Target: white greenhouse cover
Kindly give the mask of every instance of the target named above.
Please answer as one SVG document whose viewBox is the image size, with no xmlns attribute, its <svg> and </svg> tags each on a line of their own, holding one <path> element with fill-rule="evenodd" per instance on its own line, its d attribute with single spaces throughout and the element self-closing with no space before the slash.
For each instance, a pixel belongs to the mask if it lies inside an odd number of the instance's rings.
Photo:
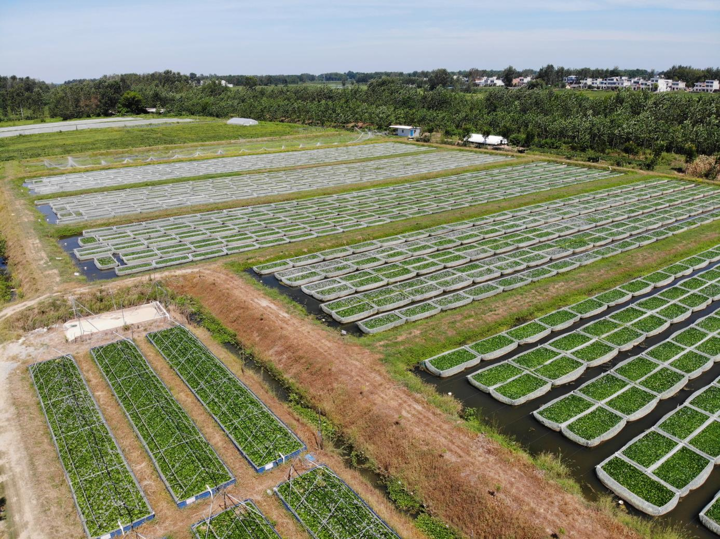
<svg viewBox="0 0 720 539">
<path fill-rule="evenodd" d="M 231 125 L 235 125 L 248 126 L 258 125 L 258 122 L 255 120 L 247 118 L 239 118 L 235 117 L 228 120 L 227 124 Z"/>
</svg>

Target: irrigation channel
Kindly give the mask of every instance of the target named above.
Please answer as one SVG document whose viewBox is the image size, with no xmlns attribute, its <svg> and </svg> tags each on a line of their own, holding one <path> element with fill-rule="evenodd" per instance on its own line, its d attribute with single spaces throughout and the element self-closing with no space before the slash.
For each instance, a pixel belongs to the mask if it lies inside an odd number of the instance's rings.
<svg viewBox="0 0 720 539">
<path fill-rule="evenodd" d="M 631 422 L 615 437 L 591 449 L 578 445 L 561 434 L 542 425 L 532 416 L 533 412 L 549 402 L 576 389 L 583 384 L 598 377 L 623 361 L 640 354 L 646 349 L 663 341 L 676 332 L 692 325 L 699 319 L 720 310 L 720 302 L 716 301 L 703 310 L 695 312 L 686 320 L 645 341 L 639 346 L 627 352 L 621 352 L 611 361 L 601 367 L 589 369 L 575 382 L 555 387 L 545 395 L 519 406 L 508 406 L 470 385 L 466 377 L 477 369 L 469 369 L 448 378 L 438 378 L 418 368 L 415 373 L 443 394 L 451 393 L 466 408 L 476 410 L 480 418 L 514 439 L 534 455 L 549 452 L 560 455 L 569 466 L 573 476 L 581 485 L 585 494 L 591 498 L 608 491 L 599 480 L 595 472 L 595 467 L 641 433 L 653 427 L 664 416 L 679 406 L 695 391 L 708 385 L 720 375 L 720 363 L 715 363 L 712 368 L 687 384 L 676 397 L 660 401 L 651 413 L 639 420 Z M 681 526 L 698 538 L 709 539 L 718 537 L 700 523 L 699 514 L 717 493 L 720 482 L 720 468 L 716 467 L 706 482 L 683 498 L 675 509 L 663 516 L 656 518 L 667 524 Z M 629 302 L 614 306 L 599 314 L 584 319 L 563 331 L 556 332 L 535 343 L 522 345 L 499 361 L 488 361 L 487 365 L 498 364 L 558 337 L 576 330 L 613 313 L 679 284 L 711 268 L 720 266 L 718 262 L 674 281 L 670 284 L 634 298 Z M 649 518 L 645 515 L 626 504 L 627 509 L 634 514 Z"/>
</svg>

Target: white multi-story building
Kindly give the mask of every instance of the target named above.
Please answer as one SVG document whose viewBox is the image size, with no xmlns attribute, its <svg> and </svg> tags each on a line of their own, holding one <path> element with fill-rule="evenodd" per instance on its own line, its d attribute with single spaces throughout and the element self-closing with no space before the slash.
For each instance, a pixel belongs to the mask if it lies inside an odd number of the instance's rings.
<svg viewBox="0 0 720 539">
<path fill-rule="evenodd" d="M 686 82 L 682 81 L 672 81 L 672 83 L 670 89 L 672 91 L 685 91 L 686 89 Z"/>
<path fill-rule="evenodd" d="M 644 79 L 640 77 L 633 78 L 623 77 L 611 77 L 603 79 L 597 78 L 581 78 L 577 76 L 569 76 L 563 80 L 572 88 L 591 88 L 607 90 L 614 90 L 628 88 L 635 90 L 642 90 L 662 92 L 685 90 L 686 83 L 682 81 L 676 81 L 655 76 L 649 80 Z"/>
<path fill-rule="evenodd" d="M 707 80 L 705 81 L 697 82 L 692 89 L 693 92 L 700 92 L 711 93 L 716 91 L 720 91 L 720 81 L 716 80 Z"/>
<path fill-rule="evenodd" d="M 474 81 L 475 85 L 482 87 L 500 87 L 504 86 L 503 81 L 497 77 L 483 77 Z"/>
</svg>

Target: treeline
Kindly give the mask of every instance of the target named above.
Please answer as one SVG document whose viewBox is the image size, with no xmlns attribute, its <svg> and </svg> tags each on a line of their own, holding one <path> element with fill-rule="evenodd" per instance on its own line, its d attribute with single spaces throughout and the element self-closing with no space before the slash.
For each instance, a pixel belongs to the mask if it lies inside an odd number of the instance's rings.
<svg viewBox="0 0 720 539">
<path fill-rule="evenodd" d="M 352 85 L 340 90 L 320 85 L 256 86 L 229 88 L 212 81 L 199 86 L 190 76 L 169 71 L 147 75 L 127 75 L 111 76 L 92 81 L 79 81 L 54 87 L 29 79 L 15 79 L 9 88 L 26 88 L 26 92 L 3 90 L 3 113 L 15 116 L 20 105 L 23 112 L 39 110 L 42 94 L 50 115 L 71 118 L 104 115 L 116 109 L 129 90 L 137 94 L 133 101 L 148 107 L 163 107 L 167 113 L 218 117 L 241 116 L 268 121 L 283 121 L 325 126 L 371 126 L 382 129 L 393 123 L 420 125 L 427 131 L 443 132 L 452 137 L 462 137 L 472 132 L 499 134 L 518 144 L 543 148 L 605 153 L 609 150 L 658 152 L 667 151 L 689 155 L 696 153 L 711 155 L 720 152 L 720 94 L 696 96 L 683 93 L 654 93 L 626 90 L 600 97 L 589 97 L 579 92 L 559 91 L 551 87 L 539 89 L 491 89 L 480 96 L 466 93 L 452 83 L 453 75 L 443 69 L 428 73 L 426 87 L 419 88 L 398 77 L 384 77 L 372 80 L 366 86 Z"/>
<path fill-rule="evenodd" d="M 700 96 L 676 93 L 653 94 L 648 92 L 620 91 L 606 97 L 596 98 L 569 91 L 519 89 L 515 90 L 494 89 L 485 93 L 482 98 L 443 88 L 430 91 L 406 86 L 393 79 L 377 79 L 364 88 L 352 87 L 340 90 L 314 86 L 229 89 L 216 85 L 211 97 L 207 85 L 181 94 L 166 94 L 163 104 L 169 113 L 224 117 L 237 115 L 270 121 L 288 121 L 327 126 L 369 125 L 383 128 L 395 123 L 423 126 L 426 131 L 440 131 L 452 136 L 461 137 L 471 132 L 500 134 L 519 144 L 551 148 L 569 147 L 578 151 L 624 150 L 630 144 L 641 150 L 687 153 L 693 149 L 702 154 L 720 153 L 720 94 Z"/>
</svg>

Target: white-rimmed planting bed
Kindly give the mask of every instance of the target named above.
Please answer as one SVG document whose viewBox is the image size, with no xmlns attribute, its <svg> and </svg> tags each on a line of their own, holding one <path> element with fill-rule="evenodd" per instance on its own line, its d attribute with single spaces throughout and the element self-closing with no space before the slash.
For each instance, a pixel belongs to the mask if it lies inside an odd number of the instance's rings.
<svg viewBox="0 0 720 539">
<path fill-rule="evenodd" d="M 720 379 L 692 394 L 682 406 L 663 417 L 654 427 L 634 439 L 596 468 L 598 476 L 604 485 L 636 508 L 651 515 L 662 515 L 672 510 L 681 498 L 704 483 L 720 458 Z"/>
<path fill-rule="evenodd" d="M 550 428 L 561 431 L 565 436 L 579 444 L 592 447 L 611 438 L 620 432 L 628 422 L 638 420 L 651 412 L 661 400 L 673 397 L 684 387 L 689 380 L 697 377 L 711 368 L 714 362 L 720 361 L 720 316 L 713 314 L 699 320 L 689 327 L 677 332 L 666 340 L 648 349 L 642 354 L 624 361 L 600 377 L 585 384 L 571 393 L 551 402 L 534 412 L 536 419 Z"/>
<path fill-rule="evenodd" d="M 716 270 L 708 270 L 716 280 L 706 280 L 703 273 L 666 289 L 655 296 L 649 297 L 522 353 L 507 362 L 521 370 L 517 376 L 488 387 L 484 380 L 494 371 L 500 369 L 499 365 L 485 367 L 467 377 L 470 383 L 506 404 L 518 405 L 543 395 L 556 386 L 574 381 L 588 369 L 607 363 L 620 352 L 629 350 L 643 342 L 648 337 L 668 328 L 673 322 L 659 314 L 673 303 L 662 296 L 677 296 L 675 304 L 691 314 L 698 297 L 703 298 L 702 305 L 708 306 L 711 300 L 702 291 L 720 289 L 720 276 Z M 578 394 L 591 400 L 596 405 L 575 419 L 560 425 L 547 424 L 552 427 L 560 427 L 565 435 L 577 443 L 593 446 L 617 434 L 628 420 L 638 419 L 650 411 L 659 399 L 673 396 L 690 377 L 697 377 L 712 366 L 713 361 L 720 358 L 720 317 L 709 316 L 676 333 L 667 341 L 648 349 L 645 353 L 658 367 L 638 381 L 637 387 L 622 375 L 609 374 L 578 389 Z M 528 341 L 528 335 L 545 335 L 547 326 L 535 321 L 501 334 L 509 347 Z M 486 340 L 465 348 L 481 357 L 487 352 Z M 685 282 L 702 283 L 702 287 L 694 291 L 683 287 Z M 601 385 L 604 391 L 593 391 Z"/>
<path fill-rule="evenodd" d="M 473 356 L 464 356 L 451 351 L 422 361 L 422 365 L 428 372 L 441 377 L 451 376 L 476 365 L 482 360 L 497 359 L 517 348 L 520 342 L 517 329 L 523 334 L 526 343 L 528 337 L 539 339 L 551 332 L 561 332 L 591 316 L 595 316 L 611 308 L 629 302 L 635 297 L 655 288 L 661 288 L 696 271 L 720 260 L 720 245 L 614 288 L 542 316 L 518 328 L 500 333 L 464 347 Z M 627 320 L 631 327 L 649 335 L 659 332 L 672 324 L 686 320 L 696 308 L 706 304 L 704 297 L 714 301 L 720 299 L 720 269 L 713 268 L 698 275 L 697 279 L 685 279 L 679 288 L 671 287 L 638 303 L 638 307 L 648 315 L 638 320 L 628 320 L 637 310 L 630 309 L 617 317 L 620 321 Z M 600 364 L 616 355 L 614 351 L 598 344 L 593 344 L 576 353 L 579 360 Z M 609 328 L 619 329 L 621 324 L 613 320 L 588 325 L 588 331 L 597 337 L 602 337 Z M 488 292 L 499 292 L 499 288 L 495 287 Z M 527 335 L 533 328 L 537 330 L 531 335 Z"/>
<path fill-rule="evenodd" d="M 72 356 L 64 356 L 47 361 L 30 365 L 30 372 L 66 478 L 71 489 L 80 518 L 89 537 L 109 537 L 123 534 L 155 517 L 137 481 L 120 450 L 79 369 Z"/>
<path fill-rule="evenodd" d="M 570 167 L 538 163 L 422 181 L 343 194 L 197 214 L 111 227 L 85 230 L 74 253 L 78 261 L 113 255 L 119 256 L 125 264 L 116 268 L 116 273 L 125 274 L 148 270 L 147 264 L 159 264 L 162 259 L 211 248 L 224 248 L 227 255 L 283 243 L 294 242 L 439 212 L 579 182 L 591 181 L 613 174 Z M 352 253 L 346 249 L 340 249 L 328 254 L 324 259 L 315 254 L 300 258 L 298 266 L 324 260 L 328 261 Z M 292 267 L 291 263 L 273 266 L 278 270 Z M 535 175 L 532 184 L 525 179 L 526 175 Z M 367 241 L 369 249 L 379 244 Z"/>
<path fill-rule="evenodd" d="M 392 311 L 402 316 L 406 306 L 425 300 L 445 311 L 535 282 L 626 251 L 639 248 L 648 241 L 655 241 L 720 218 L 720 190 L 704 186 L 697 191 L 683 183 L 684 192 L 661 195 L 643 203 L 633 202 L 612 211 L 598 211 L 556 223 L 549 223 L 528 227 L 526 222 L 537 220 L 533 215 L 497 225 L 508 230 L 502 237 L 486 238 L 483 233 L 488 227 L 471 228 L 475 223 L 466 221 L 441 228 L 445 235 L 407 240 L 401 237 L 386 238 L 385 246 L 371 251 L 356 253 L 353 245 L 346 247 L 346 255 L 340 259 L 278 270 L 274 262 L 270 270 L 286 286 L 301 286 L 305 293 L 324 303 L 320 308 L 341 323 L 348 323 L 341 312 L 350 304 L 366 304 L 369 308 L 349 321 L 361 320 L 375 314 Z M 624 291 L 631 295 L 653 289 L 654 283 L 639 281 L 627 286 L 642 286 L 636 290 Z M 689 208 L 701 214 L 677 224 L 678 215 L 684 215 Z M 617 221 L 609 225 L 597 225 L 614 214 Z M 641 210 L 642 216 L 628 219 L 627 214 Z M 415 249 L 435 251 L 417 256 Z M 617 230 L 625 232 L 622 238 L 614 237 Z M 266 267 L 260 266 L 255 269 L 262 274 Z M 664 280 L 670 276 L 652 276 Z"/>
<path fill-rule="evenodd" d="M 180 325 L 172 328 L 148 334 L 147 338 L 158 350 L 245 457 L 256 471 L 266 471 L 304 451 L 305 446 L 287 426 L 211 352 L 188 330 Z"/>
<path fill-rule="evenodd" d="M 704 508 L 700 515 L 700 520 L 705 526 L 716 534 L 720 536 L 720 492 L 718 492 L 714 499 Z"/>
<path fill-rule="evenodd" d="M 235 481 L 232 475 L 220 458 L 150 366 L 140 351 L 132 341 L 123 340 L 93 348 L 91 354 L 144 446 L 177 506 L 182 507 L 208 496 Z"/>
</svg>

